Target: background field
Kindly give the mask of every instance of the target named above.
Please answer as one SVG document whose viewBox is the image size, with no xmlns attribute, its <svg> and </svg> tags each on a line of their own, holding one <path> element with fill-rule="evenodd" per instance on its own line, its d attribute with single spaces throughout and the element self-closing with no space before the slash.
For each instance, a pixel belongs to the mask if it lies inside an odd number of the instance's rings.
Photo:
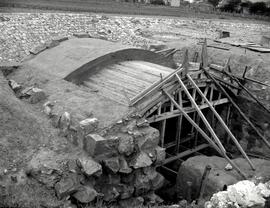
<svg viewBox="0 0 270 208">
<path fill-rule="evenodd" d="M 116 2 L 112 0 L 54 0 L 0 0 L 0 12 L 8 12 L 13 11 L 5 7 L 13 8 L 36 9 L 55 10 L 66 11 L 83 12 L 106 13 L 120 14 L 139 15 L 167 16 L 184 17 L 209 18 L 232 19 L 238 18 L 241 19 L 251 19 L 266 20 L 270 20 L 269 17 L 256 16 L 252 15 L 247 15 L 227 13 L 221 13 L 217 11 L 209 12 L 199 12 L 186 6 L 177 7 L 161 6 L 153 5 L 137 4 L 125 2 Z"/>
</svg>

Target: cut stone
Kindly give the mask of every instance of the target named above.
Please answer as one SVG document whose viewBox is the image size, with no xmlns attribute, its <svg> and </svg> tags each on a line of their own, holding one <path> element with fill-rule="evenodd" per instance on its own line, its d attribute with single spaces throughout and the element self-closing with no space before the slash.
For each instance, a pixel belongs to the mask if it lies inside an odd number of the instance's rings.
<svg viewBox="0 0 270 208">
<path fill-rule="evenodd" d="M 79 38 L 90 38 L 90 35 L 87 33 L 82 33 L 84 32 L 80 33 L 74 33 L 73 36 Z"/>
<path fill-rule="evenodd" d="M 83 135 L 86 135 L 93 132 L 97 129 L 98 125 L 99 122 L 97 118 L 88 118 L 79 122 L 80 129 L 83 131 Z"/>
<path fill-rule="evenodd" d="M 45 43 L 46 48 L 48 49 L 58 46 L 60 44 L 59 41 L 51 40 L 47 41 Z"/>
<path fill-rule="evenodd" d="M 119 192 L 118 192 L 116 187 L 114 185 L 110 185 L 104 184 L 101 189 L 102 194 L 104 194 L 103 200 L 107 202 L 117 201 L 115 200 L 120 196 Z"/>
<path fill-rule="evenodd" d="M 99 177 L 102 173 L 102 167 L 99 163 L 95 162 L 92 158 L 88 157 L 82 157 L 78 159 L 78 164 L 81 168 L 84 173 L 88 176 L 95 176 Z"/>
<path fill-rule="evenodd" d="M 151 192 L 143 196 L 146 203 L 152 205 L 160 204 L 164 202 L 164 200 L 162 199 L 153 192 Z"/>
<path fill-rule="evenodd" d="M 123 184 L 119 184 L 118 191 L 120 194 L 120 199 L 125 199 L 129 198 L 133 195 L 134 191 L 135 190 L 133 186 L 131 186 Z"/>
<path fill-rule="evenodd" d="M 132 172 L 132 169 L 128 166 L 127 162 L 124 157 L 120 157 L 119 159 L 119 163 L 120 167 L 119 172 L 122 173 L 128 174 Z"/>
<path fill-rule="evenodd" d="M 85 138 L 84 148 L 86 152 L 90 155 L 94 157 L 103 156 L 106 158 L 116 156 L 118 151 L 117 150 L 119 141 L 118 137 L 114 137 L 106 139 L 96 134 L 88 134 Z"/>
<path fill-rule="evenodd" d="M 38 54 L 46 49 L 46 45 L 40 45 L 34 48 L 29 51 L 31 55 L 32 54 L 37 55 Z"/>
<path fill-rule="evenodd" d="M 139 154 L 130 162 L 130 166 L 134 168 L 135 169 L 151 166 L 152 165 L 152 161 L 150 157 L 144 152 L 139 152 Z"/>
<path fill-rule="evenodd" d="M 146 193 L 150 190 L 150 183 L 149 178 L 140 171 L 138 171 L 137 173 L 136 171 L 134 183 L 135 191 L 135 195 L 138 196 L 139 196 Z"/>
<path fill-rule="evenodd" d="M 133 207 L 143 207 L 144 199 L 141 197 L 137 197 L 135 198 L 131 198 L 119 201 L 119 203 L 120 207 L 124 208 Z"/>
<path fill-rule="evenodd" d="M 56 194 L 59 199 L 63 199 L 64 197 L 69 196 L 69 195 L 74 193 L 78 190 L 80 182 L 76 174 L 73 174 L 66 176 L 62 178 L 59 182 L 56 183 L 55 188 Z"/>
<path fill-rule="evenodd" d="M 104 163 L 104 165 L 107 169 L 108 170 L 113 173 L 117 173 L 119 171 L 120 167 L 119 161 L 118 157 L 112 157 L 114 158 L 110 158 L 103 161 Z"/>
<path fill-rule="evenodd" d="M 166 157 L 166 149 L 158 146 L 158 147 L 155 148 L 156 159 L 155 162 L 157 165 L 160 164 L 162 164 Z"/>
<path fill-rule="evenodd" d="M 63 36 L 56 36 L 58 37 L 53 37 L 52 40 L 55 41 L 61 42 L 69 39 L 67 38 L 69 37 Z"/>
<path fill-rule="evenodd" d="M 131 155 L 134 151 L 134 140 L 132 136 L 125 136 L 127 137 L 122 137 L 119 139 L 119 143 L 118 150 L 120 154 L 123 154 L 127 156 Z"/>
<path fill-rule="evenodd" d="M 156 176 L 157 177 L 154 177 L 151 181 L 150 179 L 151 189 L 153 190 L 157 190 L 161 188 L 162 188 L 162 187 L 164 184 L 165 179 L 164 176 L 159 173 L 157 173 Z"/>
<path fill-rule="evenodd" d="M 157 147 L 159 142 L 160 136 L 159 131 L 156 129 L 151 127 L 147 127 L 145 128 L 140 130 L 140 131 L 143 135 L 143 136 L 136 139 L 139 147 L 142 151 L 143 150 L 156 147 L 156 145 Z"/>
<path fill-rule="evenodd" d="M 96 198 L 98 194 L 95 189 L 92 188 L 88 186 L 81 186 L 78 191 L 74 194 L 73 193 L 73 197 L 77 199 L 80 203 L 88 203 L 92 201 Z"/>
</svg>

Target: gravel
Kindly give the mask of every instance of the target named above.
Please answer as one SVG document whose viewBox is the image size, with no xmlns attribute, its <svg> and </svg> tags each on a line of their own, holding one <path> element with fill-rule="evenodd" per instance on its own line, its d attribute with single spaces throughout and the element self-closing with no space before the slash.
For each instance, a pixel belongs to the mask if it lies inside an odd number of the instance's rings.
<svg viewBox="0 0 270 208">
<path fill-rule="evenodd" d="M 112 41 L 119 41 L 126 45 L 134 46 L 147 49 L 152 44 L 157 44 L 177 40 L 193 39 L 208 38 L 213 39 L 218 37 L 218 30 L 226 30 L 246 41 L 250 41 L 253 36 L 265 32 L 270 31 L 270 26 L 266 24 L 262 24 L 245 21 L 211 20 L 159 17 L 127 16 L 101 15 L 97 14 L 83 13 L 78 14 L 74 13 L 2 13 L 0 16 L 0 62 L 22 61 L 25 56 L 29 55 L 31 49 L 52 39 L 57 36 L 66 36 L 70 37 L 75 33 L 88 33 L 93 37 L 103 38 Z"/>
</svg>

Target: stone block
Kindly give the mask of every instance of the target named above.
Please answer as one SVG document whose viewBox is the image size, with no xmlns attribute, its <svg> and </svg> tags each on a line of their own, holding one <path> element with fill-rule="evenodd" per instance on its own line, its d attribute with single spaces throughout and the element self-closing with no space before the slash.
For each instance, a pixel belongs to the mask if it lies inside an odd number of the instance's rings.
<svg viewBox="0 0 270 208">
<path fill-rule="evenodd" d="M 158 145 L 160 137 L 159 131 L 156 129 L 151 127 L 147 127 L 145 128 L 140 130 L 143 136 L 136 138 L 137 143 L 140 149 L 143 150 L 151 148 L 155 148 Z"/>
<path fill-rule="evenodd" d="M 33 47 L 30 51 L 29 50 L 30 54 L 36 55 L 45 50 L 46 49 L 46 45 L 42 45 L 44 44 L 38 46 L 34 48 Z"/>
<path fill-rule="evenodd" d="M 138 171 L 137 173 L 136 171 L 134 183 L 135 191 L 135 195 L 138 196 L 139 196 L 146 193 L 150 190 L 150 183 L 149 179 L 146 175 L 141 172 L 143 171 Z"/>
<path fill-rule="evenodd" d="M 161 188 L 162 188 L 162 187 L 164 184 L 165 179 L 164 176 L 159 173 L 158 174 L 157 172 L 156 177 L 154 177 L 154 178 L 150 180 L 151 188 L 153 190 L 157 190 Z"/>
<path fill-rule="evenodd" d="M 59 41 L 51 40 L 47 41 L 45 43 L 46 48 L 48 49 L 58 46 L 60 44 Z"/>
<path fill-rule="evenodd" d="M 133 159 L 130 163 L 129 166 L 134 168 L 135 169 L 151 166 L 153 162 L 152 161 L 150 157 L 149 157 L 147 153 L 143 152 L 139 152 Z"/>
<path fill-rule="evenodd" d="M 61 116 L 59 120 L 59 128 L 62 129 L 68 129 L 70 127 L 71 121 L 71 116 L 68 112 L 64 112 Z"/>
<path fill-rule="evenodd" d="M 125 158 L 123 157 L 119 157 L 119 167 L 120 165 L 119 172 L 121 173 L 128 174 L 132 172 L 132 169 L 129 167 L 127 162 Z"/>
<path fill-rule="evenodd" d="M 88 203 L 92 201 L 96 198 L 98 194 L 94 188 L 87 186 L 82 186 L 80 187 L 79 187 L 78 191 L 72 195 L 75 199 L 76 199 L 81 203 Z"/>
<path fill-rule="evenodd" d="M 120 137 L 119 140 L 118 152 L 121 154 L 123 154 L 127 156 L 131 155 L 134 151 L 135 146 L 134 145 L 134 140 L 132 136 L 128 136 L 128 135 L 124 137 Z"/>
<path fill-rule="evenodd" d="M 80 157 L 82 158 L 78 158 L 78 165 L 81 169 L 83 173 L 84 173 L 88 176 L 97 176 L 97 177 L 101 175 L 102 173 L 102 167 L 99 163 L 95 162 L 92 158 L 88 157 Z"/>
<path fill-rule="evenodd" d="M 80 131 L 81 130 L 83 135 L 85 135 L 89 134 L 93 132 L 97 129 L 99 122 L 97 118 L 88 118 L 86 119 L 85 119 L 79 122 Z"/>
<path fill-rule="evenodd" d="M 120 199 L 126 199 L 132 197 L 133 194 L 135 189 L 134 188 L 133 186 L 123 184 L 119 184 L 118 188 L 117 186 L 118 191 L 120 194 Z"/>
<path fill-rule="evenodd" d="M 87 33 L 82 32 L 80 33 L 74 33 L 73 36 L 79 38 L 90 38 L 90 35 Z"/>
<path fill-rule="evenodd" d="M 109 202 L 116 201 L 117 199 L 120 195 L 120 194 L 117 189 L 115 185 L 104 184 L 101 188 L 101 193 L 104 195 L 103 200 L 107 202 Z"/>
<path fill-rule="evenodd" d="M 119 203 L 120 207 L 124 208 L 131 207 L 143 207 L 144 199 L 141 197 L 137 197 L 135 198 L 131 198 L 119 201 Z"/>
<path fill-rule="evenodd" d="M 58 37 L 53 37 L 52 40 L 55 41 L 62 42 L 69 39 L 68 38 L 67 36 L 56 36 Z"/>
<path fill-rule="evenodd" d="M 166 149 L 158 146 L 158 147 L 155 148 L 155 155 L 156 157 L 155 164 L 159 165 L 157 164 L 162 164 L 166 157 Z"/>
<path fill-rule="evenodd" d="M 117 137 L 114 137 L 106 139 L 96 134 L 89 134 L 85 137 L 84 142 L 84 148 L 87 153 L 93 157 L 103 156 L 106 158 L 114 156 L 117 156 L 118 152 L 118 148 L 119 140 Z"/>
<path fill-rule="evenodd" d="M 63 199 L 65 197 L 69 196 L 71 194 L 75 193 L 78 189 L 80 185 L 80 181 L 77 175 L 75 174 L 70 174 L 70 175 L 63 177 L 60 181 L 56 183 L 55 188 L 56 194 L 59 199 Z"/>
<path fill-rule="evenodd" d="M 106 169 L 107 170 L 110 172 L 115 173 L 117 173 L 119 171 L 120 167 L 119 158 L 117 157 L 112 157 L 114 158 L 109 158 L 104 160 L 103 162 Z"/>
</svg>

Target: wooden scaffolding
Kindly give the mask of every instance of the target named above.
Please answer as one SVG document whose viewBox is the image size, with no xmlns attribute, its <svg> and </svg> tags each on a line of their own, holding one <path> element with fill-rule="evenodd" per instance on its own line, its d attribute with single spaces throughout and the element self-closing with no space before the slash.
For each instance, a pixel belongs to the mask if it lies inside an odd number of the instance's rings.
<svg viewBox="0 0 270 208">
<path fill-rule="evenodd" d="M 245 75 L 242 77 L 237 77 L 231 74 L 229 64 L 229 60 L 223 68 L 216 65 L 208 65 L 207 50 L 206 40 L 202 46 L 201 63 L 189 62 L 188 56 L 188 52 L 186 51 L 183 63 L 180 67 L 170 74 L 154 84 L 149 88 L 142 92 L 131 100 L 130 105 L 136 107 L 140 114 L 144 116 L 151 124 L 158 123 L 160 132 L 160 146 L 164 148 L 174 150 L 169 152 L 163 164 L 163 166 L 181 158 L 188 156 L 203 149 L 210 147 L 214 149 L 220 156 L 224 157 L 243 178 L 247 178 L 244 172 L 230 159 L 224 146 L 214 130 L 215 123 L 219 122 L 229 137 L 254 171 L 255 168 L 248 156 L 243 149 L 236 138 L 228 127 L 231 108 L 234 107 L 247 122 L 251 126 L 266 145 L 270 148 L 270 144 L 237 105 L 228 93 L 228 89 L 236 95 L 240 90 L 244 90 L 254 98 L 255 98 L 244 86 Z M 177 125 L 175 136 L 172 141 L 167 141 L 165 138 L 167 127 L 166 123 L 174 117 Z M 182 137 L 183 119 L 191 124 L 190 132 L 186 137 Z M 226 105 L 227 111 L 226 119 L 222 118 L 216 109 L 219 105 Z M 207 108 L 211 113 L 211 119 L 207 119 L 203 111 Z M 183 150 L 182 144 L 187 142 L 191 143 L 191 148 Z M 202 138 L 204 142 L 198 142 L 198 134 Z M 267 110 L 264 105 L 257 100 L 255 100 Z M 222 76 L 218 76 L 221 72 Z"/>
</svg>

